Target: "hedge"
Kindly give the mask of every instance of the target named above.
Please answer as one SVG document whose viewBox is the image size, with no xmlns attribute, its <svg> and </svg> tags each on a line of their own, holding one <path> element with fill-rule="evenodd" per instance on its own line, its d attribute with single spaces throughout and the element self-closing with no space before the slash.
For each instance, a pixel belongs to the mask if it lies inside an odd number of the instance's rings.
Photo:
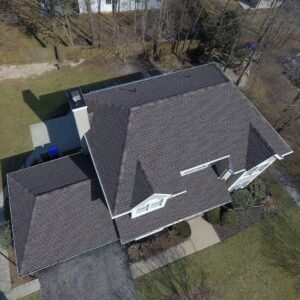
<svg viewBox="0 0 300 300">
<path fill-rule="evenodd" d="M 216 208 L 212 210 L 207 213 L 207 219 L 209 223 L 214 224 L 220 224 L 220 216 L 221 208 L 219 207 L 217 208 Z"/>
<path fill-rule="evenodd" d="M 181 221 L 183 222 L 178 223 L 173 226 L 174 231 L 175 231 L 177 236 L 183 239 L 186 239 L 190 237 L 191 235 L 191 229 L 189 223 L 185 221 Z"/>
<path fill-rule="evenodd" d="M 239 221 L 239 216 L 236 210 L 229 210 L 222 215 L 221 225 L 227 227 L 231 229 L 236 229 L 238 227 Z"/>
</svg>

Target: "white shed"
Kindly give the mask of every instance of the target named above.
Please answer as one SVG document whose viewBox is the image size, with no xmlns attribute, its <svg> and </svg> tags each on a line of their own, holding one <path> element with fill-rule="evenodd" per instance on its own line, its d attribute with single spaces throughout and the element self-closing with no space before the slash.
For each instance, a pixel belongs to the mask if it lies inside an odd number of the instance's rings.
<svg viewBox="0 0 300 300">
<path fill-rule="evenodd" d="M 240 0 L 239 2 L 241 6 L 245 9 L 248 9 L 249 7 L 252 9 L 261 9 L 274 8 L 278 7 L 282 4 L 282 0 Z"/>
<path fill-rule="evenodd" d="M 118 0 L 117 2 L 117 6 L 119 11 L 129 11 L 140 10 L 144 8 L 144 5 L 145 1 L 141 0 Z M 90 0 L 91 2 L 91 6 L 92 12 L 96 13 L 99 12 L 112 12 L 112 0 Z M 158 9 L 160 6 L 161 0 L 148 0 L 148 8 L 151 9 Z M 87 13 L 87 9 L 86 7 L 85 0 L 78 0 L 79 8 L 79 12 L 82 14 Z"/>
</svg>

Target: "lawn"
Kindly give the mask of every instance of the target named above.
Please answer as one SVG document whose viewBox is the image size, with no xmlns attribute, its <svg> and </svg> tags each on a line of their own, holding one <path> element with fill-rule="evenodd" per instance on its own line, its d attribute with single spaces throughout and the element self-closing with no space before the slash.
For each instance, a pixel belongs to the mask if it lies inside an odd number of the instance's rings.
<svg viewBox="0 0 300 300">
<path fill-rule="evenodd" d="M 194 254 L 181 261 L 174 264 L 166 272 L 166 269 L 156 271 L 147 276 L 142 277 L 135 281 L 142 300 L 153 299 L 153 290 L 160 290 L 164 296 L 155 295 L 157 300 L 162 299 L 167 299 L 168 289 L 165 284 L 157 283 L 161 279 L 160 275 L 164 272 L 164 279 L 167 273 L 173 274 L 177 274 L 179 269 L 181 274 L 181 279 L 186 277 L 189 284 L 192 289 L 199 285 L 203 277 L 203 271 L 206 276 L 206 284 L 209 290 L 210 299 L 276 299 L 299 299 L 299 295 L 294 288 L 294 280 L 286 274 L 279 268 L 272 265 L 270 260 L 263 255 L 262 250 L 264 246 L 264 240 L 261 231 L 261 224 L 257 224 L 230 238 L 221 243 Z M 299 209 L 295 205 L 289 195 L 266 173 L 265 178 L 274 198 L 281 199 L 286 210 L 292 210 L 300 222 Z M 186 273 L 186 276 L 182 276 L 182 273 Z M 179 281 L 180 285 L 185 283 Z"/>
<path fill-rule="evenodd" d="M 18 155 L 32 150 L 32 143 L 30 133 L 29 125 L 53 117 L 55 112 L 66 103 L 65 90 L 75 86 L 85 86 L 85 90 L 89 90 L 103 85 L 108 83 L 105 80 L 126 74 L 131 70 L 122 62 L 115 58 L 114 60 L 102 62 L 96 60 L 85 63 L 75 68 L 49 72 L 41 76 L 34 78 L 0 81 L 1 108 L 0 113 L 0 157 L 2 169 L 6 168 L 7 162 L 6 158 Z M 20 160 L 17 156 L 15 162 Z M 22 160 L 22 155 L 19 156 Z M 11 162 L 9 164 L 11 169 Z"/>
<path fill-rule="evenodd" d="M 17 299 L 19 300 L 41 300 L 41 295 L 39 291 L 37 292 L 36 292 L 22 298 Z"/>
</svg>

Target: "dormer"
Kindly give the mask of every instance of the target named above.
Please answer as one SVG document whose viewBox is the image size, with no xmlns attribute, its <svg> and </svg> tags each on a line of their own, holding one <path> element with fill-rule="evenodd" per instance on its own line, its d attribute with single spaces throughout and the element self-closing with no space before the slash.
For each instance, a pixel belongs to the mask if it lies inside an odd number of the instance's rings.
<svg viewBox="0 0 300 300">
<path fill-rule="evenodd" d="M 138 205 L 133 209 L 132 210 L 132 218 L 135 218 L 150 212 L 164 207 L 168 199 L 172 197 L 172 195 L 164 194 L 153 194 L 148 198 Z"/>
</svg>

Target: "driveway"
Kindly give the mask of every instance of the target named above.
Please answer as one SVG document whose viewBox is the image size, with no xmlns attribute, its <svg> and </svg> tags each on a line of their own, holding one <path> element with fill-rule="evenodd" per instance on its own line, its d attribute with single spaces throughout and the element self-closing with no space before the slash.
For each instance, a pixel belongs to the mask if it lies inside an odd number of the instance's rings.
<svg viewBox="0 0 300 300">
<path fill-rule="evenodd" d="M 37 273 L 40 280 L 42 297 L 43 300 L 80 300 L 84 299 L 95 300 L 133 300 L 138 299 L 134 288 L 132 278 L 127 261 L 127 257 L 122 248 L 119 242 L 115 242 L 84 254 Z"/>
</svg>

